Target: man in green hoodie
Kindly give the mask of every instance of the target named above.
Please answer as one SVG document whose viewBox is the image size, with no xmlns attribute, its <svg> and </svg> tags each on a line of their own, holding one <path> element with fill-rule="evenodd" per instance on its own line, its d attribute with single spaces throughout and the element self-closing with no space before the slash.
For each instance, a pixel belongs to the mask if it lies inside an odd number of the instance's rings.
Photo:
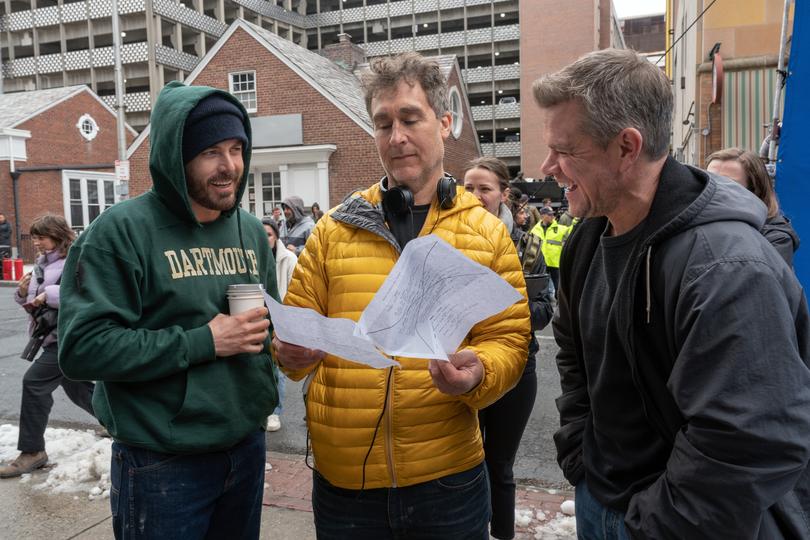
<svg viewBox="0 0 810 540">
<path fill-rule="evenodd" d="M 258 538 L 266 451 L 263 424 L 278 402 L 269 348 L 267 310 L 261 307 L 229 317 L 225 291 L 230 284 L 260 283 L 277 298 L 275 267 L 261 222 L 237 206 L 245 189 L 250 153 L 250 124 L 243 106 L 228 93 L 208 87 L 188 87 L 174 81 L 163 89 L 152 112 L 150 166 L 154 189 L 138 197 L 118 204 L 101 214 L 74 244 L 69 253 L 61 285 L 63 297 L 59 323 L 60 367 L 70 379 L 98 381 L 92 404 L 99 419 L 113 437 L 110 497 L 115 537 L 176 538 Z"/>
</svg>

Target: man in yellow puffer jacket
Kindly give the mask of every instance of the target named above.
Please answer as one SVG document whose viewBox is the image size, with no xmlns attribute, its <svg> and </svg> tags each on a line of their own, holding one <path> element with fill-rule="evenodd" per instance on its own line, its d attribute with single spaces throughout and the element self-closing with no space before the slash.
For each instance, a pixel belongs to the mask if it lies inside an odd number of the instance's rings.
<svg viewBox="0 0 810 540">
<path fill-rule="evenodd" d="M 526 362 L 530 328 L 526 298 L 474 326 L 449 362 L 397 357 L 402 367 L 379 370 L 274 339 L 275 357 L 292 380 L 311 377 L 306 397 L 307 418 L 315 461 L 312 499 L 318 538 L 433 537 L 447 539 L 488 539 L 489 494 L 476 411 L 494 402 L 517 382 Z M 437 64 L 411 52 L 395 57 L 377 59 L 364 81 L 367 107 L 374 125 L 375 143 L 387 176 L 367 190 L 353 195 L 319 221 L 303 250 L 285 299 L 286 304 L 311 308 L 327 316 L 358 319 L 395 264 L 405 243 L 418 236 L 434 233 L 472 259 L 498 273 L 526 296 L 520 264 L 506 227 L 471 195 L 456 189 L 455 181 L 443 171 L 444 142 L 451 130 L 446 81 Z"/>
</svg>

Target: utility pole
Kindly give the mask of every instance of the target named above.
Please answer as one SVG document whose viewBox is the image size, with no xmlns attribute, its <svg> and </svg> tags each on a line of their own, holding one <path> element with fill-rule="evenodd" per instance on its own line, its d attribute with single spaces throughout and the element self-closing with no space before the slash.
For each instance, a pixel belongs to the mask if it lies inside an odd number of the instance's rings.
<svg viewBox="0 0 810 540">
<path fill-rule="evenodd" d="M 129 165 L 126 155 L 124 90 L 124 83 L 121 56 L 121 34 L 118 7 L 118 0 L 111 0 L 114 61 L 115 93 L 116 99 L 118 154 L 116 165 L 116 175 L 119 182 L 117 186 L 118 194 L 124 198 L 128 195 Z"/>
<path fill-rule="evenodd" d="M 770 132 L 769 137 L 769 143 L 767 157 L 767 166 L 772 177 L 775 177 L 777 150 L 781 133 L 781 129 L 779 123 L 779 107 L 787 75 L 785 69 L 785 58 L 787 43 L 787 31 L 790 7 L 792 0 L 784 0 L 783 16 L 780 39 L 780 46 L 778 55 L 777 76 L 777 83 L 774 95 L 772 107 L 773 112 Z"/>
</svg>

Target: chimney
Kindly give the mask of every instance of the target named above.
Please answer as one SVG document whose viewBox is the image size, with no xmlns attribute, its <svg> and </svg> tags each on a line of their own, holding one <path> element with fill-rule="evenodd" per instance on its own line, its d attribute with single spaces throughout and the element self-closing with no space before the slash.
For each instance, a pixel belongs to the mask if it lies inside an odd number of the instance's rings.
<svg viewBox="0 0 810 540">
<path fill-rule="evenodd" d="M 325 46 L 320 52 L 321 55 L 329 59 L 349 71 L 353 71 L 357 65 L 366 62 L 366 57 L 365 50 L 356 44 L 352 43 L 350 34 L 342 33 L 338 35 L 338 43 Z"/>
</svg>

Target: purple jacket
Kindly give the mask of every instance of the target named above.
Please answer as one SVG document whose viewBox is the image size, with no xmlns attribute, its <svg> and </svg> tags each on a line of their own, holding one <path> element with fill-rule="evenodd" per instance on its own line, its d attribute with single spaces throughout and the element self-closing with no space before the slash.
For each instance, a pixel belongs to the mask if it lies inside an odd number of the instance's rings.
<svg viewBox="0 0 810 540">
<path fill-rule="evenodd" d="M 44 278 L 42 283 L 37 283 L 36 272 L 32 276 L 29 286 L 27 297 L 22 299 L 15 290 L 14 297 L 15 301 L 21 305 L 27 302 L 32 302 L 35 297 L 43 292 L 46 292 L 46 304 L 53 308 L 58 309 L 60 302 L 60 286 L 56 283 L 59 279 L 62 273 L 65 262 L 65 258 L 56 250 L 40 256 L 35 263 L 42 268 Z M 43 347 L 57 342 L 57 332 L 55 328 L 44 340 Z M 29 336 L 33 328 L 33 318 L 29 317 L 30 321 L 29 326 Z"/>
</svg>

